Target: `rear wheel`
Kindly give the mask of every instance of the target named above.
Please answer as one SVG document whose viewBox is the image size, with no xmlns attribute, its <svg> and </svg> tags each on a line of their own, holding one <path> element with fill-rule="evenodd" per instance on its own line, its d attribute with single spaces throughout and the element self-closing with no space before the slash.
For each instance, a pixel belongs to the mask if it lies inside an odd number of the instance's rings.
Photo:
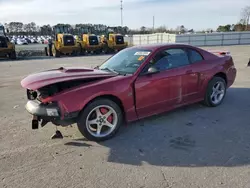
<svg viewBox="0 0 250 188">
<path fill-rule="evenodd" d="M 226 83 L 224 79 L 220 77 L 214 77 L 209 83 L 207 89 L 204 101 L 205 105 L 213 107 L 215 107 L 221 104 L 222 103 L 224 98 L 226 94 Z"/>
<path fill-rule="evenodd" d="M 79 131 L 89 140 L 95 141 L 98 142 L 107 140 L 113 137 L 118 131 L 123 121 L 123 115 L 121 110 L 119 106 L 114 102 L 108 99 L 99 99 L 90 103 L 82 112 L 77 123 Z"/>
</svg>

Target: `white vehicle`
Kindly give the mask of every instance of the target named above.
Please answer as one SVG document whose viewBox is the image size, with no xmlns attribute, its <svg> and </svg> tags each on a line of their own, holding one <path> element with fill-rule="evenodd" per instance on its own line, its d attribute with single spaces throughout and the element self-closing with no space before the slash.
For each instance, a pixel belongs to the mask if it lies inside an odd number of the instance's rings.
<svg viewBox="0 0 250 188">
<path fill-rule="evenodd" d="M 16 44 L 17 44 L 17 40 L 16 39 L 12 39 L 11 42 L 11 43 Z"/>
<path fill-rule="evenodd" d="M 17 39 L 17 44 L 20 45 L 28 45 L 28 42 L 24 39 L 19 39 L 21 38 Z"/>
</svg>

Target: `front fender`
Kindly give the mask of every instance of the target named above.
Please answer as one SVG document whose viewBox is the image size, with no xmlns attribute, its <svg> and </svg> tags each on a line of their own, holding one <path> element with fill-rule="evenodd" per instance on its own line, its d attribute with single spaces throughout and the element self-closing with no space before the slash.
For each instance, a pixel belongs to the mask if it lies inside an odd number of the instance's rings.
<svg viewBox="0 0 250 188">
<path fill-rule="evenodd" d="M 79 87 L 60 93 L 46 100 L 46 102 L 58 102 L 63 109 L 62 110 L 63 112 L 68 113 L 79 111 L 81 111 L 89 102 L 98 97 L 106 95 L 110 95 L 115 97 L 119 99 L 123 105 L 125 112 L 129 110 L 130 109 L 134 109 L 134 104 L 133 87 L 130 86 L 132 85 L 127 83 L 130 78 L 129 78 L 114 82 L 103 83 L 106 81 L 101 81 L 98 83 L 94 83 L 92 84 Z M 115 79 L 117 78 L 112 78 Z"/>
<path fill-rule="evenodd" d="M 115 93 L 111 91 L 107 91 L 103 92 L 100 92 L 90 96 L 83 101 L 85 102 L 81 103 L 81 105 L 79 107 L 80 110 L 84 109 L 88 103 L 95 99 L 96 98 L 104 96 L 112 96 L 118 98 L 122 103 L 124 105 L 122 100 L 120 98 L 120 96 L 119 96 Z"/>
</svg>

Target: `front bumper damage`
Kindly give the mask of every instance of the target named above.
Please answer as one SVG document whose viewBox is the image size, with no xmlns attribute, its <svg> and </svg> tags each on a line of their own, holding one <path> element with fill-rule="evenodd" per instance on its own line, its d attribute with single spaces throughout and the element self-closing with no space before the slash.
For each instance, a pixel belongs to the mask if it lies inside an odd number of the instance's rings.
<svg viewBox="0 0 250 188">
<path fill-rule="evenodd" d="M 56 103 L 51 103 L 46 105 L 42 103 L 40 103 L 36 101 L 28 101 L 25 107 L 28 112 L 33 115 L 38 116 L 47 117 L 56 118 L 60 117 L 60 109 Z"/>
<path fill-rule="evenodd" d="M 45 126 L 48 122 L 52 122 L 54 124 L 58 126 L 60 125 L 63 126 L 67 126 L 72 124 L 76 122 L 76 118 L 78 117 L 78 112 L 70 113 L 65 113 L 63 117 L 62 114 L 62 113 L 60 108 L 58 104 L 56 103 L 43 104 L 38 101 L 29 100 L 25 106 L 26 110 L 32 115 L 33 115 L 32 124 L 32 129 L 38 129 L 40 123 L 41 127 Z"/>
</svg>

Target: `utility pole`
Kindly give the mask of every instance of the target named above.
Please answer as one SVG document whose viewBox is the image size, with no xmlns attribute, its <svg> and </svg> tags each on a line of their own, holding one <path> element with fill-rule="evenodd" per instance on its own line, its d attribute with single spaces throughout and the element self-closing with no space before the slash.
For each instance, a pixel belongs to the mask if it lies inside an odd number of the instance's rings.
<svg viewBox="0 0 250 188">
<path fill-rule="evenodd" d="M 246 22 L 246 26 L 245 30 L 247 31 L 248 30 L 248 26 L 249 20 L 250 15 L 247 15 Z"/>
<path fill-rule="evenodd" d="M 121 14 L 121 27 L 123 27 L 123 0 L 119 1 L 121 2 L 121 8 L 120 6 Z"/>
<path fill-rule="evenodd" d="M 153 33 L 154 33 L 155 21 L 155 16 L 153 16 Z"/>
</svg>

